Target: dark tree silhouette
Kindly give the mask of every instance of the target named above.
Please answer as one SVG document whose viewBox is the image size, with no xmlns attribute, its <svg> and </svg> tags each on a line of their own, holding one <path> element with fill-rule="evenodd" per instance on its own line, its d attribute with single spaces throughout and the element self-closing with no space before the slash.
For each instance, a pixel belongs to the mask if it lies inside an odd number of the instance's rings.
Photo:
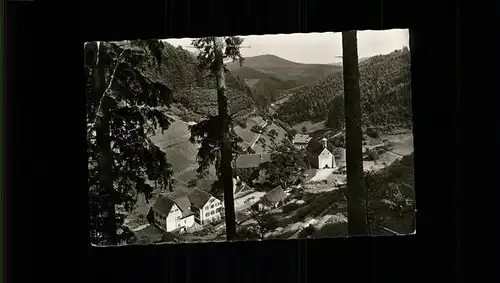
<svg viewBox="0 0 500 283">
<path fill-rule="evenodd" d="M 157 67 L 156 74 L 161 73 L 161 42 L 156 40 L 138 41 L 119 43 L 92 42 L 85 45 L 87 84 L 87 122 L 88 130 L 87 137 L 89 161 L 89 185 L 91 228 L 91 241 L 95 244 L 115 245 L 130 239 L 131 233 L 123 224 L 124 215 L 116 211 L 117 205 L 122 205 L 129 213 L 134 207 L 138 193 L 143 193 L 148 201 L 152 196 L 152 181 L 160 185 L 160 189 L 168 189 L 172 172 L 164 154 L 150 139 L 159 127 L 163 131 L 169 127 L 171 120 L 161 111 L 171 103 L 171 90 L 160 82 L 160 76 L 151 75 L 148 71 L 152 65 Z"/>
<path fill-rule="evenodd" d="M 234 206 L 232 165 L 233 155 L 231 136 L 230 131 L 231 117 L 229 113 L 228 100 L 226 94 L 225 73 L 227 70 L 224 65 L 224 59 L 228 58 L 239 61 L 240 65 L 244 62 L 240 52 L 240 47 L 243 40 L 238 37 L 207 37 L 193 40 L 192 44 L 199 50 L 198 59 L 200 69 L 206 69 L 210 70 L 210 75 L 214 77 L 217 90 L 217 97 L 218 113 L 217 117 L 210 118 L 211 122 L 216 121 L 215 127 L 219 132 L 214 134 L 215 140 L 208 140 L 202 135 L 196 135 L 202 139 L 201 156 L 209 156 L 206 159 L 202 157 L 198 159 L 201 165 L 208 164 L 215 160 L 216 153 L 213 151 L 215 147 L 220 149 L 220 157 L 216 166 L 218 170 L 218 180 L 221 185 L 224 191 L 226 231 L 227 240 L 236 240 L 236 230 Z M 198 133 L 203 132 L 197 124 Z M 199 173 L 203 172 L 203 166 L 200 167 Z"/>
<path fill-rule="evenodd" d="M 366 197 L 364 187 L 362 183 L 363 173 L 362 146 L 361 111 L 360 100 L 358 60 L 357 41 L 356 31 L 342 32 L 343 66 L 344 88 L 345 114 L 346 136 L 347 197 L 348 207 L 348 229 L 349 235 L 366 235 L 368 231 L 366 213 L 363 201 Z"/>
</svg>

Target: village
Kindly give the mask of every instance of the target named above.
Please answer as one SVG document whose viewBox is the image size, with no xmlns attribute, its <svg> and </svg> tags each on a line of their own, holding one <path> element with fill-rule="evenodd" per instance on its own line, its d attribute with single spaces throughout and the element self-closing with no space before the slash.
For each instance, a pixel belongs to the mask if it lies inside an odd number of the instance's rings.
<svg viewBox="0 0 500 283">
<path fill-rule="evenodd" d="M 254 140 L 249 146 L 250 151 L 237 157 L 233 163 L 233 169 L 237 172 L 233 182 L 233 192 L 237 229 L 244 239 L 290 239 L 297 238 L 308 228 L 313 226 L 317 229 L 335 224 L 343 224 L 347 222 L 345 202 L 333 202 L 330 200 L 345 198 L 341 191 L 346 185 L 346 161 L 345 148 L 330 144 L 332 140 L 345 137 L 344 131 L 334 134 L 322 131 L 306 133 L 297 133 L 289 140 L 299 152 L 303 152 L 309 164 L 303 174 L 294 178 L 292 182 L 282 183 L 270 182 L 262 165 L 271 162 L 273 152 L 268 151 L 258 152 L 253 151 L 261 135 L 270 123 L 263 120 L 258 130 L 254 129 L 255 135 Z M 162 194 L 151 205 L 147 218 L 139 222 L 129 221 L 125 223 L 134 233 L 138 244 L 173 242 L 209 242 L 225 240 L 224 202 L 221 197 L 216 197 L 201 188 L 193 188 L 188 192 L 179 191 Z M 402 133 L 385 137 L 365 135 L 363 143 L 364 160 L 364 171 L 378 171 L 413 151 L 412 133 Z M 238 176 L 239 172 L 248 172 L 243 176 Z M 336 236 L 326 233 L 324 237 Z M 249 180 L 248 175 L 256 175 Z"/>
</svg>

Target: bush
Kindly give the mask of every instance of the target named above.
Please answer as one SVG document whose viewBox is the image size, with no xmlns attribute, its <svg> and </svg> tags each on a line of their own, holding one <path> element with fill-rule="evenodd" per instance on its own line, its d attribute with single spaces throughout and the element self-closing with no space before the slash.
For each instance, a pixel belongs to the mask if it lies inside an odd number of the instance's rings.
<svg viewBox="0 0 500 283">
<path fill-rule="evenodd" d="M 345 148 L 345 137 L 343 135 L 339 135 L 331 140 L 331 143 L 335 146 L 333 147 L 341 148 Z"/>
<path fill-rule="evenodd" d="M 154 223 L 154 213 L 152 208 L 150 208 L 148 213 L 146 217 L 147 220 L 150 225 L 153 225 Z"/>
<path fill-rule="evenodd" d="M 254 125 L 253 127 L 252 125 L 251 131 L 257 133 L 262 133 L 262 128 L 256 125 Z"/>
<path fill-rule="evenodd" d="M 292 203 L 285 205 L 282 209 L 282 210 L 284 213 L 288 213 L 292 212 L 296 210 L 300 207 L 300 205 L 296 203 Z"/>
<path fill-rule="evenodd" d="M 367 152 L 367 156 L 369 161 L 374 161 L 378 160 L 379 156 L 378 152 L 376 151 L 378 150 L 373 150 L 369 149 Z"/>
<path fill-rule="evenodd" d="M 258 239 L 259 237 L 258 233 L 252 229 L 246 228 L 248 227 L 244 227 L 239 229 L 238 228 L 236 235 L 239 240 L 247 240 Z"/>
<path fill-rule="evenodd" d="M 162 238 L 160 242 L 176 242 L 180 239 L 179 238 L 176 234 L 168 232 L 163 232 L 162 234 Z"/>
<path fill-rule="evenodd" d="M 246 121 L 245 121 L 241 119 L 234 119 L 235 124 L 239 126 L 244 129 L 246 129 L 247 126 Z"/>
<path fill-rule="evenodd" d="M 314 232 L 313 237 L 316 238 L 326 238 L 344 236 L 348 235 L 348 230 L 347 223 L 341 222 L 337 223 L 327 224 L 320 229 Z"/>
<path fill-rule="evenodd" d="M 378 129 L 371 127 L 369 129 L 368 127 L 366 132 L 367 136 L 368 136 L 372 138 L 376 138 L 376 139 L 380 138 L 380 131 Z"/>
<path fill-rule="evenodd" d="M 312 237 L 317 231 L 317 230 L 313 225 L 309 225 L 306 227 L 299 233 L 298 238 L 305 238 Z"/>
</svg>

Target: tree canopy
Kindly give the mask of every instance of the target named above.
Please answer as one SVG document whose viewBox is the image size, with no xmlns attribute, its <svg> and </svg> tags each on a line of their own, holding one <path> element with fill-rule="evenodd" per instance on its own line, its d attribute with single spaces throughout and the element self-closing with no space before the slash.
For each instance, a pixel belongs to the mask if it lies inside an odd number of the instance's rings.
<svg viewBox="0 0 500 283">
<path fill-rule="evenodd" d="M 271 155 L 271 160 L 261 164 L 261 169 L 265 169 L 268 181 L 273 185 L 277 185 L 281 184 L 285 187 L 298 180 L 302 180 L 304 171 L 309 167 L 305 151 L 295 148 L 292 143 L 285 139 L 283 144 L 276 146 L 274 151 Z"/>
<path fill-rule="evenodd" d="M 88 132 L 87 136 L 88 172 L 91 226 L 91 241 L 95 244 L 107 244 L 106 234 L 110 228 L 104 226 L 104 220 L 110 214 L 109 207 L 114 210 L 115 206 L 121 206 L 129 213 L 134 207 L 138 194 L 143 193 L 147 200 L 152 197 L 153 185 L 163 190 L 168 188 L 172 172 L 165 155 L 149 138 L 159 129 L 163 131 L 169 127 L 170 119 L 162 112 L 172 102 L 172 90 L 159 80 L 158 72 L 154 73 L 147 72 L 151 67 L 159 69 L 162 61 L 145 54 L 156 54 L 159 44 L 153 42 L 135 41 L 120 44 L 116 43 L 87 43 L 85 50 L 87 59 L 85 69 L 87 76 L 87 122 Z M 96 132 L 96 122 L 100 115 L 108 115 L 109 123 L 109 139 L 111 151 L 112 167 L 111 176 L 112 192 L 104 190 L 99 178 L 101 157 L 98 148 L 99 141 Z M 130 234 L 127 228 L 123 226 L 124 213 L 116 213 L 116 231 L 122 231 L 120 241 L 124 241 Z M 103 103 L 106 103 L 106 113 L 102 112 Z"/>
<path fill-rule="evenodd" d="M 410 75 L 410 54 L 407 50 L 397 50 L 389 54 L 375 56 L 360 62 L 359 68 L 360 72 L 360 80 L 362 115 L 363 126 L 380 125 L 384 128 L 390 128 L 394 125 L 407 126 L 411 124 L 411 98 Z M 339 72 L 322 78 L 318 83 L 289 90 L 295 94 L 278 108 L 276 116 L 288 124 L 295 124 L 306 121 L 318 122 L 326 119 L 328 127 L 337 128 L 342 128 L 344 119 L 343 106 L 343 73 Z"/>
</svg>

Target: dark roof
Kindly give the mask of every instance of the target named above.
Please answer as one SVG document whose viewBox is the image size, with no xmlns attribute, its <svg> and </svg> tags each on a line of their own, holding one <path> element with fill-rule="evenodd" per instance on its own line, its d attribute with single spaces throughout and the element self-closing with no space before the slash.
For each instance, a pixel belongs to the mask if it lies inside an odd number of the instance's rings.
<svg viewBox="0 0 500 283">
<path fill-rule="evenodd" d="M 266 193 L 267 194 L 263 196 L 272 203 L 276 203 L 280 201 L 284 201 L 286 197 L 286 194 L 283 189 L 281 185 L 277 187 Z"/>
<path fill-rule="evenodd" d="M 183 194 L 182 195 L 176 196 L 173 200 L 182 212 L 182 218 L 184 218 L 194 214 L 190 209 L 190 202 L 187 196 L 188 195 Z"/>
<path fill-rule="evenodd" d="M 294 137 L 293 142 L 294 144 L 299 143 L 308 143 L 310 141 L 311 137 L 309 135 L 297 134 Z"/>
<path fill-rule="evenodd" d="M 153 209 L 165 217 L 168 216 L 172 207 L 175 203 L 170 199 L 163 196 L 160 196 L 156 201 L 155 206 L 154 204 Z"/>
<path fill-rule="evenodd" d="M 191 204 L 191 206 L 195 207 L 199 209 L 203 208 L 203 207 L 208 201 L 212 196 L 212 195 L 204 191 L 198 189 L 194 189 L 193 191 L 188 197 Z"/>
<path fill-rule="evenodd" d="M 236 161 L 236 168 L 244 169 L 245 168 L 257 168 L 259 167 L 261 163 L 268 162 L 271 160 L 271 154 L 248 154 L 244 155 L 240 155 Z"/>
<path fill-rule="evenodd" d="M 164 216 L 168 216 L 172 207 L 174 204 L 181 210 L 182 214 L 182 218 L 188 217 L 194 213 L 190 209 L 190 203 L 188 198 L 185 194 L 181 193 L 173 193 L 166 196 L 160 196 L 153 207 L 156 211 Z"/>
<path fill-rule="evenodd" d="M 324 147 L 323 143 L 317 139 L 311 139 L 308 144 L 306 148 L 307 152 L 314 155 L 318 155 L 323 151 Z"/>
</svg>

